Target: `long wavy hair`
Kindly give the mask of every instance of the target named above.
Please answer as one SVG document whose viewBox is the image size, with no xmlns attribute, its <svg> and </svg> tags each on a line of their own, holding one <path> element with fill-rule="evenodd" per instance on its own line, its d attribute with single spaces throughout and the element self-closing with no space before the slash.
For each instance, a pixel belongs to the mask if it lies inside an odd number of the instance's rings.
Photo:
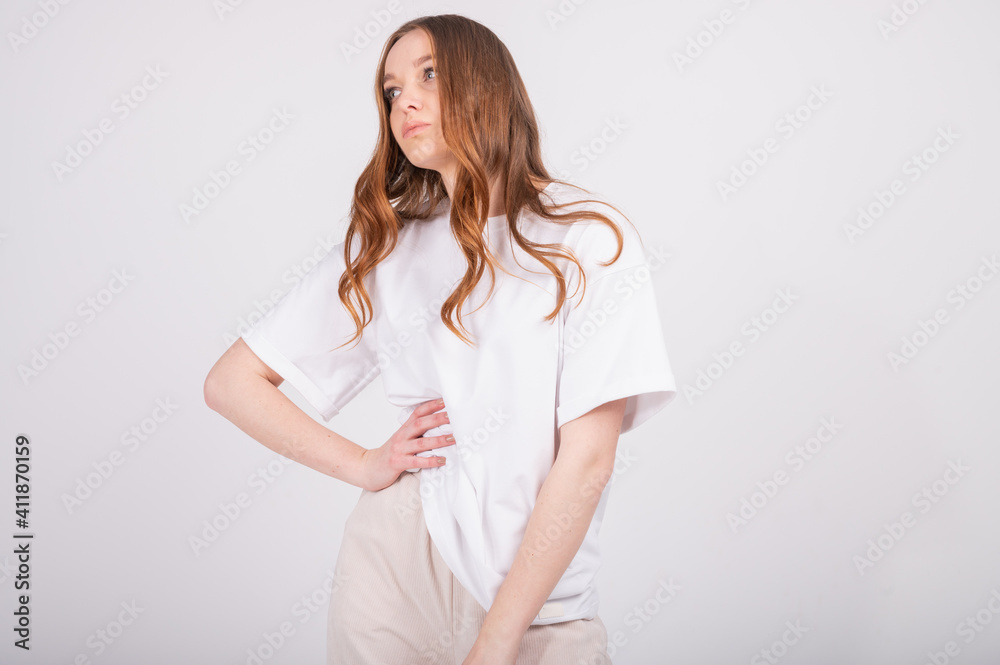
<svg viewBox="0 0 1000 665">
<path fill-rule="evenodd" d="M 542 320 L 554 320 L 566 298 L 566 278 L 551 258 L 559 256 L 576 264 L 586 289 L 584 270 L 572 251 L 560 244 L 535 243 L 520 235 L 516 223 L 523 210 L 562 225 L 588 218 L 609 225 L 617 237 L 618 251 L 604 266 L 613 264 L 621 254 L 624 236 L 610 217 L 589 209 L 561 213 L 556 210 L 579 203 L 601 203 L 626 218 L 615 206 L 591 199 L 547 206 L 539 195 L 550 183 L 557 182 L 589 194 L 587 190 L 551 177 L 543 165 L 535 113 L 513 58 L 501 40 L 489 28 L 464 16 L 449 14 L 421 17 L 405 22 L 389 37 L 383 48 L 375 77 L 375 94 L 379 115 L 379 135 L 372 157 L 356 183 L 344 247 L 345 271 L 339 281 L 338 295 L 358 327 L 349 342 L 359 338 L 374 312 L 363 279 L 395 249 L 398 233 L 409 220 L 427 219 L 449 195 L 438 171 L 419 168 L 410 163 L 394 138 L 390 124 L 390 104 L 382 89 L 387 53 L 402 36 L 417 28 L 425 30 L 430 41 L 440 103 L 442 136 L 458 163 L 450 214 L 450 228 L 467 261 L 467 269 L 460 283 L 441 306 L 441 321 L 458 337 L 472 346 L 461 320 L 461 307 L 488 269 L 493 293 L 496 266 L 510 275 L 494 257 L 482 235 L 490 207 L 490 183 L 496 178 L 503 178 L 505 215 L 513 241 L 552 272 L 559 286 L 555 309 Z M 351 256 L 356 238 L 360 249 L 356 257 Z M 351 299 L 361 308 L 360 316 Z M 457 314 L 458 326 L 451 320 Z"/>
</svg>

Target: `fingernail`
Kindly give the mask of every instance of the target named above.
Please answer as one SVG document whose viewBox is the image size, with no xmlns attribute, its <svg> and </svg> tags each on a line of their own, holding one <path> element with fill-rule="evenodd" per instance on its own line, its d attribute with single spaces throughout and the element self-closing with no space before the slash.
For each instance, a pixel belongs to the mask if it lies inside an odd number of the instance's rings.
<svg viewBox="0 0 1000 665">
<path fill-rule="evenodd" d="M 444 401 L 443 399 L 439 399 L 437 402 L 437 406 L 444 406 Z"/>
</svg>

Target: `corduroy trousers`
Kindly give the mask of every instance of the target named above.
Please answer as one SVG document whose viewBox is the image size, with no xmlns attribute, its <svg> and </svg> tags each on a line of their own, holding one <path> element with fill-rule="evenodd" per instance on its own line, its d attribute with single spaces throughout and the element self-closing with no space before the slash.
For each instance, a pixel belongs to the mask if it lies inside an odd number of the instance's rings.
<svg viewBox="0 0 1000 665">
<path fill-rule="evenodd" d="M 420 502 L 418 473 L 403 472 L 394 484 L 374 493 L 365 489 L 347 521 L 334 572 L 340 583 L 331 594 L 327 630 L 327 665 L 460 665 L 471 650 L 487 612 L 453 575 L 428 534 Z M 607 653 L 608 639 L 605 624 L 597 617 L 529 627 L 520 644 L 517 665 L 612 665 Z"/>
</svg>

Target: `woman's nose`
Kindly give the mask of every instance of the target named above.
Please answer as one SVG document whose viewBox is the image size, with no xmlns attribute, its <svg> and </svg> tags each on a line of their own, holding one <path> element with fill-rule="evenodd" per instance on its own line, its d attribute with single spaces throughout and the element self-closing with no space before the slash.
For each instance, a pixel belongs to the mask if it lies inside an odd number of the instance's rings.
<svg viewBox="0 0 1000 665">
<path fill-rule="evenodd" d="M 411 108 L 418 109 L 422 107 L 422 98 L 420 92 L 411 87 L 401 89 L 398 100 L 399 105 L 403 108 Z"/>
</svg>

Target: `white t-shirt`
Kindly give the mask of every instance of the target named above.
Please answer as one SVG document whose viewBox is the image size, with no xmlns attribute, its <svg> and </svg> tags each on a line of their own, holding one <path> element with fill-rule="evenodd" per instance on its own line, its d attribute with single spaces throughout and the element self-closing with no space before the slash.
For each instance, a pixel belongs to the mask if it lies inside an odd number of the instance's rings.
<svg viewBox="0 0 1000 665">
<path fill-rule="evenodd" d="M 440 307 L 464 274 L 467 264 L 450 229 L 450 204 L 446 199 L 430 219 L 407 221 L 391 254 L 365 279 L 375 314 L 360 340 L 328 353 L 353 335 L 354 321 L 337 296 L 338 281 L 345 268 L 342 240 L 243 338 L 258 357 L 293 386 L 328 421 L 380 373 L 388 401 L 399 408 L 401 424 L 419 403 L 443 397 L 451 423 L 428 430 L 424 436 L 453 433 L 457 443 L 420 454 L 447 457 L 445 466 L 420 469 L 420 490 L 427 529 L 440 554 L 461 584 L 488 610 L 518 551 L 537 495 L 553 463 L 560 426 L 609 401 L 628 397 L 621 433 L 630 431 L 654 415 L 676 397 L 675 381 L 668 360 L 650 271 L 636 230 L 608 206 L 586 203 L 567 208 L 597 210 L 612 218 L 625 236 L 622 254 L 612 266 L 596 265 L 612 259 L 618 244 L 608 226 L 590 219 L 564 226 L 524 212 L 518 230 L 533 242 L 559 243 L 571 249 L 586 271 L 586 293 L 579 307 L 578 271 L 572 261 L 553 259 L 567 278 L 566 302 L 552 322 L 542 320 L 556 305 L 557 283 L 550 271 L 511 241 L 506 216 L 489 218 L 484 234 L 500 261 L 517 279 L 498 270 L 492 298 L 476 312 L 490 289 L 488 270 L 462 308 L 462 321 L 477 346 L 471 349 L 440 321 Z M 581 547 L 532 625 L 541 625 L 597 616 L 599 601 L 594 578 L 600 563 L 598 535 L 611 485 L 609 481 Z M 555 203 L 599 197 L 553 182 L 543 192 Z"/>
</svg>

